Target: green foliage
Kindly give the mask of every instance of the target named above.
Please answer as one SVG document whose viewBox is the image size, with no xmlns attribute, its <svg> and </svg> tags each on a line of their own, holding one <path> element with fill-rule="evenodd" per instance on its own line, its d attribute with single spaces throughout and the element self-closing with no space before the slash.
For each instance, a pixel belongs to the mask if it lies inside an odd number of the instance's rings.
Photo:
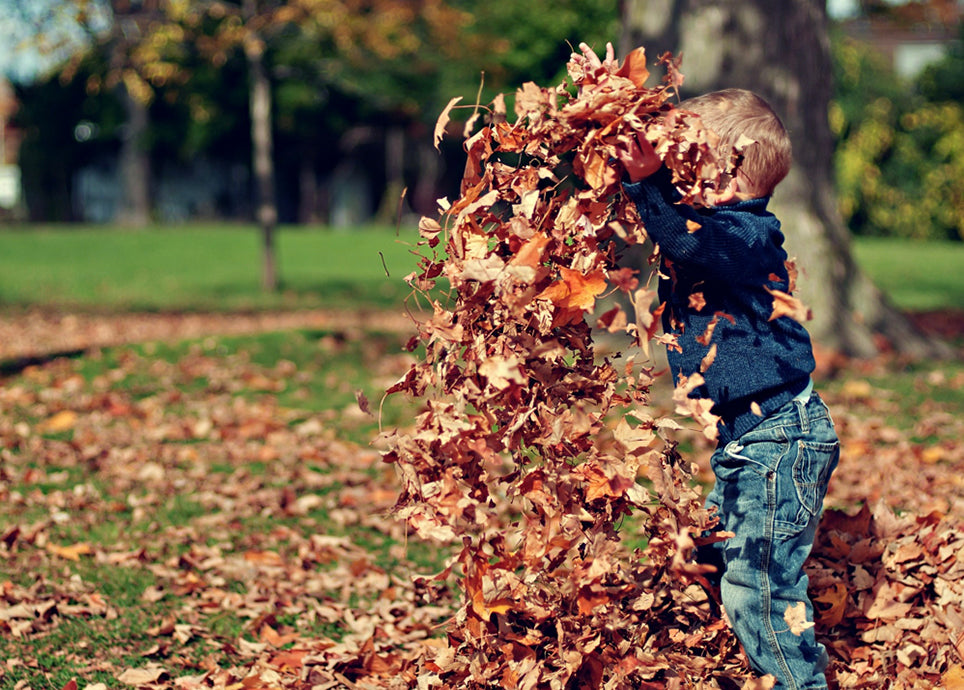
<svg viewBox="0 0 964 690">
<path fill-rule="evenodd" d="M 918 88 L 921 94 L 929 101 L 955 101 L 959 103 L 964 103 L 964 24 L 961 25 L 959 39 L 950 46 L 947 57 L 940 62 L 930 65 L 923 71 L 918 80 Z"/>
<path fill-rule="evenodd" d="M 947 75 L 956 70 L 958 82 L 964 82 L 963 61 L 954 54 L 932 68 L 930 85 L 917 94 L 911 86 L 900 81 L 878 53 L 855 41 L 839 37 L 834 42 L 836 96 L 830 111 L 831 126 L 839 139 L 835 159 L 840 209 L 854 234 L 930 239 L 964 239 L 964 102 L 951 99 L 953 92 L 939 85 L 952 82 Z"/>
</svg>

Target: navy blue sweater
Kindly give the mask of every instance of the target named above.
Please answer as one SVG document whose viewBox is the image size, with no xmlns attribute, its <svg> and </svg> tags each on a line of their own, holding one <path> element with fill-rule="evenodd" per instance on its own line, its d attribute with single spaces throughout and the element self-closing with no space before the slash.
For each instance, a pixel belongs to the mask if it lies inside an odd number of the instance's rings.
<svg viewBox="0 0 964 690">
<path fill-rule="evenodd" d="M 680 202 L 668 169 L 664 168 L 641 182 L 624 184 L 624 189 L 637 206 L 649 237 L 658 244 L 663 262 L 658 296 L 666 305 L 662 316 L 664 331 L 676 335 L 678 347 L 668 346 L 668 361 L 675 379 L 698 372 L 711 344 L 718 346 L 715 358 L 702 374 L 706 382 L 689 395 L 714 401 L 713 412 L 722 418 L 719 428 L 721 444 L 741 436 L 804 389 L 815 366 L 809 334 L 801 324 L 786 316 L 770 321 L 775 299 L 765 288 L 789 292 L 789 280 L 780 222 L 767 209 L 769 196 L 701 210 Z M 715 320 L 710 339 L 705 338 L 708 329 Z M 751 406 L 758 403 L 762 417 Z"/>
</svg>

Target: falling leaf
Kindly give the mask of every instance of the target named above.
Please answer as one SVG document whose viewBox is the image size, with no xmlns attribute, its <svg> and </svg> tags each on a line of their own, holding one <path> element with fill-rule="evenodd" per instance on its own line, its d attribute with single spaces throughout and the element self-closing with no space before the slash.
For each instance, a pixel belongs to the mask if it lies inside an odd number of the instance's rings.
<svg viewBox="0 0 964 690">
<path fill-rule="evenodd" d="M 447 104 L 439 116 L 434 129 L 433 142 L 436 150 L 440 150 L 439 145 L 443 139 L 445 130 L 449 122 L 451 112 L 455 105 L 461 101 L 463 97 L 453 97 Z"/>
<path fill-rule="evenodd" d="M 545 299 L 564 309 L 575 309 L 591 311 L 595 303 L 596 297 L 602 293 L 606 287 L 605 273 L 598 269 L 587 274 L 560 266 L 560 280 L 555 282 L 538 295 L 539 299 Z"/>
<path fill-rule="evenodd" d="M 369 400 L 368 399 L 364 392 L 360 390 L 356 390 L 356 399 L 360 410 L 367 415 L 372 416 L 372 413 Z"/>
<path fill-rule="evenodd" d="M 774 304 L 773 311 L 769 319 L 771 321 L 784 316 L 791 318 L 801 323 L 808 321 L 812 316 L 810 310 L 797 298 L 787 293 L 766 287 L 767 292 L 773 296 L 774 300 Z"/>
</svg>

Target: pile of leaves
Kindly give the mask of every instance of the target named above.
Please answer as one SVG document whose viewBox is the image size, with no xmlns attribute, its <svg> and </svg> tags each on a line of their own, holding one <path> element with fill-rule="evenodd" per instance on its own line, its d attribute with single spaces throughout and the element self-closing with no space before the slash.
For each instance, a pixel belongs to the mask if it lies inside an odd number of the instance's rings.
<svg viewBox="0 0 964 690">
<path fill-rule="evenodd" d="M 664 687 L 670 678 L 712 676 L 740 666 L 735 644 L 700 583 L 703 567 L 691 561 L 697 539 L 714 524 L 692 484 L 691 469 L 663 437 L 677 422 L 654 414 L 648 399 L 655 375 L 648 353 L 657 328 L 653 289 L 640 285 L 636 270 L 620 265 L 621 251 L 646 239 L 633 204 L 622 194 L 617 152 L 640 134 L 651 141 L 688 200 L 716 183 L 731 162 L 718 159 L 704 129 L 669 102 L 682 79 L 671 56 L 661 58 L 667 74 L 658 87 L 646 88 L 645 53 L 639 48 L 617 69 L 587 70 L 574 61 L 569 70 L 577 89 L 525 86 L 515 95 L 515 122 L 508 123 L 504 98 L 495 99 L 483 128 L 464 142 L 468 156 L 459 199 L 444 210 L 442 224 L 425 217 L 419 227 L 424 244 L 436 251 L 423 259 L 408 281 L 431 300 L 432 316 L 421 323 L 411 346 L 423 345 L 426 353 L 389 392 L 404 391 L 426 402 L 413 430 L 391 435 L 386 460 L 397 466 L 403 484 L 397 512 L 422 537 L 462 545 L 443 577 L 457 571 L 463 602 L 448 630 L 448 644 L 423 663 L 420 687 Z M 617 305 L 594 320 L 598 332 L 621 334 L 634 354 L 599 355 L 587 316 L 611 285 L 636 309 L 632 319 Z M 712 438 L 716 420 L 680 387 L 676 412 L 689 413 Z M 624 545 L 621 524 L 645 547 L 632 554 Z M 450 289 L 443 297 L 436 294 L 443 279 Z M 702 658 L 689 651 L 698 643 Z"/>
</svg>

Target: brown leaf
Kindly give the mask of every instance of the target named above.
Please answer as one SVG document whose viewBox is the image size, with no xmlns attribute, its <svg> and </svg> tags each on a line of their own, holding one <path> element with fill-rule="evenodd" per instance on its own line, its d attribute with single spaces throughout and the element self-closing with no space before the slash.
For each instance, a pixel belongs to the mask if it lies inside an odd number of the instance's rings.
<svg viewBox="0 0 964 690">
<path fill-rule="evenodd" d="M 128 669 L 117 676 L 117 680 L 122 683 L 129 685 L 138 686 L 157 682 L 168 674 L 164 668 L 151 666 L 137 669 Z"/>
</svg>

